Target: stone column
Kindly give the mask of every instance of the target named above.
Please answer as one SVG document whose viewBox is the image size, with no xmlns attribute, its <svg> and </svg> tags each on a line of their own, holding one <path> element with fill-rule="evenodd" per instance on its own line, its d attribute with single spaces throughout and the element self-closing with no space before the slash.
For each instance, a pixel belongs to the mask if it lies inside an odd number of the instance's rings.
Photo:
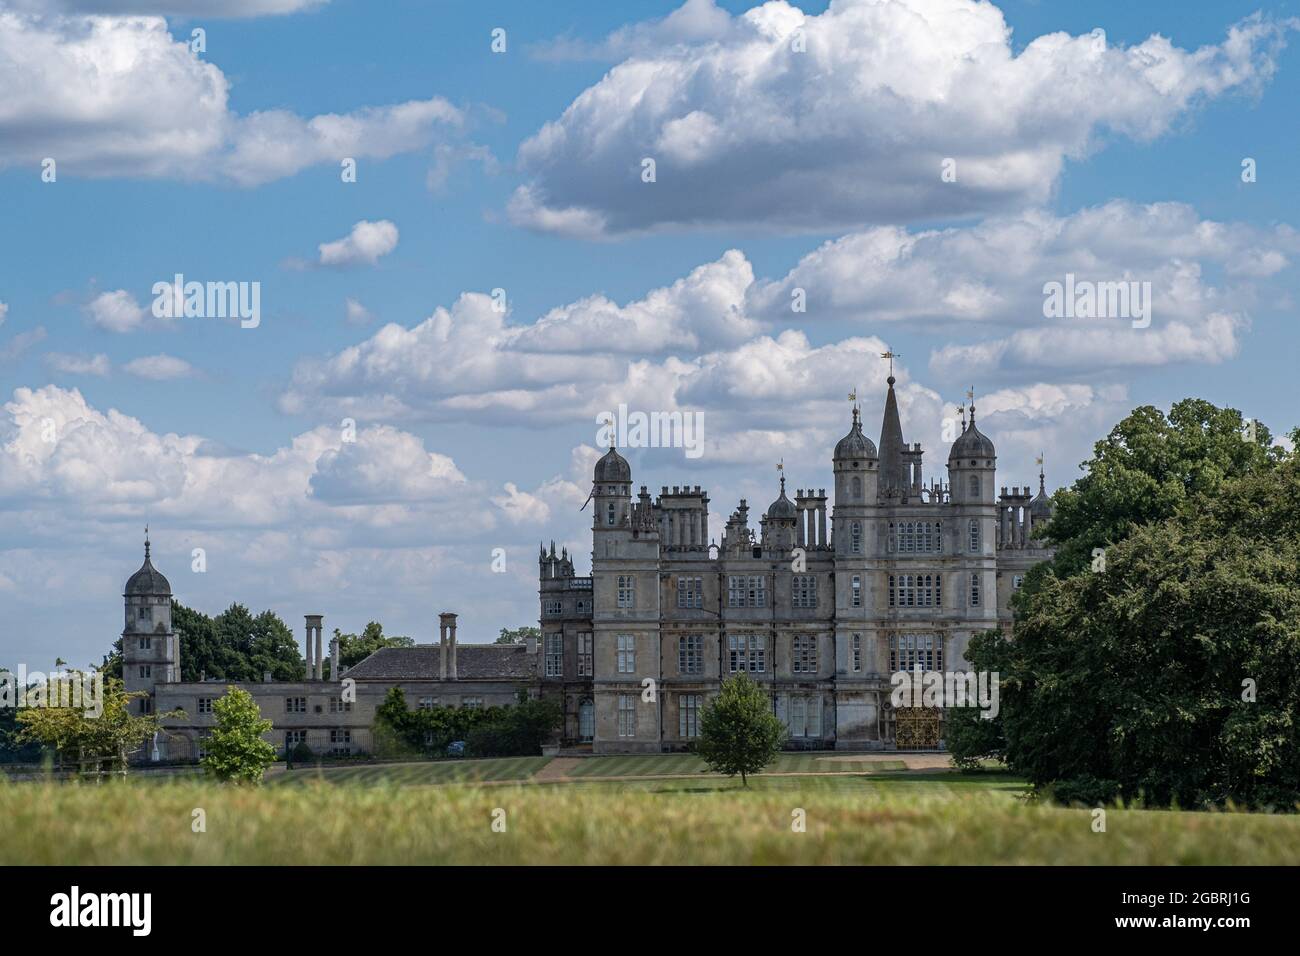
<svg viewBox="0 0 1300 956">
<path fill-rule="evenodd" d="M 826 499 L 823 491 L 819 499 L 819 506 L 816 511 L 817 517 L 817 546 L 821 548 L 828 548 L 827 527 Z"/>
<path fill-rule="evenodd" d="M 439 679 L 443 681 L 447 680 L 448 666 L 447 627 L 444 616 L 440 616 L 439 627 L 440 662 L 439 671 Z"/>
<path fill-rule="evenodd" d="M 312 641 L 313 633 L 313 615 L 305 615 L 305 627 L 306 631 L 305 648 L 305 679 L 311 679 L 314 671 L 313 656 L 313 645 Z"/>
</svg>

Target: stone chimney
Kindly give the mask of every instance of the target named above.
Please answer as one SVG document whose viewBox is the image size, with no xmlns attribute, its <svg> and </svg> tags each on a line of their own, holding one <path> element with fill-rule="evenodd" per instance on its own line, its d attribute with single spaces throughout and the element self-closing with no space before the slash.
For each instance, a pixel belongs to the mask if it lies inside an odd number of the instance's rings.
<svg viewBox="0 0 1300 956">
<path fill-rule="evenodd" d="M 339 638 L 334 635 L 329 643 L 331 667 L 331 680 L 336 682 L 342 680 L 341 676 Z"/>
<path fill-rule="evenodd" d="M 306 680 L 322 680 L 323 661 L 322 644 L 322 629 L 323 615 L 305 615 L 306 627 Z"/>
<path fill-rule="evenodd" d="M 454 681 L 458 679 L 456 637 L 456 624 L 457 614 L 450 612 L 444 612 L 439 615 L 441 652 L 440 657 L 440 679 Z"/>
<path fill-rule="evenodd" d="M 538 650 L 538 642 L 536 637 L 530 634 L 526 637 L 525 642 L 527 653 L 530 655 L 535 655 Z"/>
</svg>

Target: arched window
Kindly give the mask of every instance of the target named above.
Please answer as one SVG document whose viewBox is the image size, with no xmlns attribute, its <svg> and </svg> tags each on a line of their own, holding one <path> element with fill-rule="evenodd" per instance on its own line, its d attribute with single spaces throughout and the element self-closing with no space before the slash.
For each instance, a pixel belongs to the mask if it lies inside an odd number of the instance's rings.
<svg viewBox="0 0 1300 956">
<path fill-rule="evenodd" d="M 858 521 L 851 524 L 851 553 L 856 554 L 860 554 L 862 550 L 861 543 L 861 525 Z"/>
<path fill-rule="evenodd" d="M 978 499 L 981 493 L 980 488 L 980 478 L 976 475 L 971 475 L 968 480 L 969 496 L 972 499 Z"/>
<path fill-rule="evenodd" d="M 853 476 L 852 481 L 852 498 L 855 500 L 861 500 L 862 496 L 862 485 L 860 477 L 856 476 Z"/>
</svg>

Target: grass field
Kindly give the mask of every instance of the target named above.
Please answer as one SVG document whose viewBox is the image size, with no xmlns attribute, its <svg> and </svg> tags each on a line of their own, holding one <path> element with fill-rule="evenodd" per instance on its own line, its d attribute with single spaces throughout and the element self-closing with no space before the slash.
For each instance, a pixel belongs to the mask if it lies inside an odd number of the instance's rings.
<svg viewBox="0 0 1300 956">
<path fill-rule="evenodd" d="M 567 782 L 545 783 L 535 777 L 547 758 L 356 767 L 286 773 L 259 790 L 243 790 L 188 780 L 115 784 L 0 783 L 0 864 L 494 864 L 732 864 L 1056 864 L 1300 864 L 1300 816 L 1107 810 L 1106 833 L 1094 833 L 1092 813 L 1026 801 L 1024 783 L 1006 775 L 879 770 L 866 774 L 758 775 L 746 790 L 738 782 L 709 775 L 676 776 L 686 764 L 655 758 L 607 758 L 652 761 L 663 770 L 646 773 L 647 764 L 625 764 L 625 771 L 643 779 L 618 779 L 611 763 Z M 206 832 L 192 832 L 196 809 L 203 811 Z M 799 762 L 815 755 L 790 755 L 789 767 L 822 765 Z M 791 829 L 800 810 L 806 822 L 806 833 Z M 493 832 L 494 816 L 505 823 L 505 832 Z"/>
</svg>

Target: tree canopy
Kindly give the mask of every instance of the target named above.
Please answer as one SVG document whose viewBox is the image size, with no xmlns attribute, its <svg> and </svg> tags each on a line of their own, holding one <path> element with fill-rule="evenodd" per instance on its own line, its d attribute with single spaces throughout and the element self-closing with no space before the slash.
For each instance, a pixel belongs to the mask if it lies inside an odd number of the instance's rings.
<svg viewBox="0 0 1300 956">
<path fill-rule="evenodd" d="M 1244 439 L 1240 413 L 1190 399 L 1175 405 L 1168 419 L 1149 407 L 1136 409 L 1099 444 L 1083 478 L 1057 496 L 1058 508 L 1046 532 L 1061 549 L 1054 560 L 1034 570 L 1016 598 L 1013 637 L 990 631 L 973 639 L 967 656 L 976 669 L 1001 673 L 1001 740 L 1009 767 L 1064 799 L 1094 802 L 1120 798 L 1187 807 L 1238 805 L 1295 809 L 1300 796 L 1300 513 L 1300 462 L 1294 452 L 1267 446 L 1266 430 Z M 991 729 L 980 738 L 957 739 L 959 747 L 987 747 L 997 738 Z M 1105 549 L 1104 565 L 1091 562 L 1092 548 Z"/>
<path fill-rule="evenodd" d="M 788 736 L 786 729 L 772 711 L 770 700 L 762 688 L 745 674 L 741 673 L 724 681 L 719 694 L 707 707 L 702 715 L 695 750 L 712 770 L 732 776 L 739 773 L 746 787 L 748 775 L 762 770 L 777 754 Z"/>
</svg>

